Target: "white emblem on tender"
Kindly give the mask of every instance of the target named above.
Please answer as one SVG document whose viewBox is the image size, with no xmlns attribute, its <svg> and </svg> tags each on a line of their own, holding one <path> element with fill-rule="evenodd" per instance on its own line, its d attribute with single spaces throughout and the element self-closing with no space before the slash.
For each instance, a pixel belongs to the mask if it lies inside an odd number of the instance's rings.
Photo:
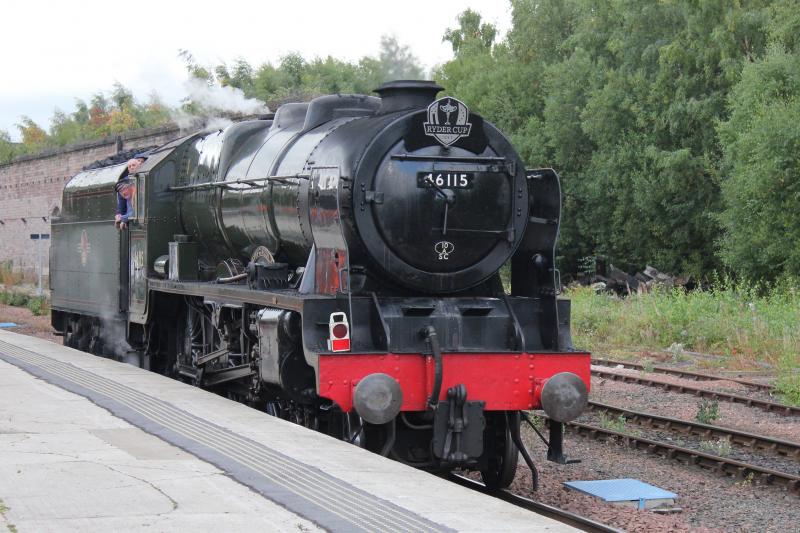
<svg viewBox="0 0 800 533">
<path fill-rule="evenodd" d="M 80 241 L 77 247 L 77 250 L 80 256 L 81 267 L 82 266 L 86 267 L 88 260 L 91 249 L 91 245 L 89 241 L 87 232 L 84 228 L 81 233 Z"/>
<path fill-rule="evenodd" d="M 423 123 L 425 135 L 433 137 L 444 146 L 450 146 L 461 138 L 470 134 L 472 124 L 468 122 L 469 112 L 467 106 L 455 98 L 445 97 L 431 103 L 427 110 L 427 122 Z"/>
<path fill-rule="evenodd" d="M 448 260 L 450 255 L 454 250 L 454 246 L 451 242 L 447 241 L 440 241 L 436 243 L 434 248 L 436 253 L 438 253 L 438 260 Z"/>
</svg>

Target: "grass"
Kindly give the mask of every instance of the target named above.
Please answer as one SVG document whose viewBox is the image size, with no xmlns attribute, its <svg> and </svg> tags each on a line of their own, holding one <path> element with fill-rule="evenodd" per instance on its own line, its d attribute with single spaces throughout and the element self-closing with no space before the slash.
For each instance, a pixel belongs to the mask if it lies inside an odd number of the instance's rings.
<svg viewBox="0 0 800 533">
<path fill-rule="evenodd" d="M 600 413 L 599 418 L 599 423 L 600 427 L 613 431 L 620 433 L 625 433 L 627 424 L 627 420 L 622 414 L 617 417 L 609 417 L 604 413 Z"/>
<path fill-rule="evenodd" d="M 725 366 L 747 368 L 758 362 L 765 362 L 775 367 L 780 372 L 776 384 L 785 401 L 800 405 L 800 335 L 800 283 L 785 282 L 767 290 L 763 286 L 722 282 L 714 289 L 703 291 L 685 291 L 681 288 L 656 290 L 650 293 L 621 298 L 611 294 L 597 294 L 589 287 L 572 288 L 564 295 L 572 300 L 572 332 L 575 345 L 580 348 L 608 351 L 619 349 L 668 351 L 676 363 L 687 359 L 685 350 L 725 355 Z"/>
<path fill-rule="evenodd" d="M 18 269 L 20 268 L 15 269 L 12 261 L 4 261 L 0 263 L 0 284 L 9 287 L 21 285 L 25 283 L 35 283 L 37 279 L 36 273 L 30 269 L 26 270 Z"/>
<path fill-rule="evenodd" d="M 701 441 L 699 445 L 700 450 L 706 453 L 713 454 L 722 457 L 730 455 L 732 448 L 729 439 L 725 438 L 720 438 L 716 440 Z"/>
<path fill-rule="evenodd" d="M 701 399 L 698 405 L 698 410 L 695 416 L 696 420 L 704 424 L 710 424 L 719 419 L 719 402 L 716 400 L 711 401 L 707 399 Z"/>
<path fill-rule="evenodd" d="M 35 275 L 14 269 L 11 261 L 5 261 L 0 264 L 0 296 L 0 304 L 21 307 L 27 307 L 35 316 L 41 316 L 49 314 L 49 305 L 45 297 L 37 297 L 31 296 L 19 287 L 26 283 L 36 282 Z"/>
<path fill-rule="evenodd" d="M 754 473 L 750 472 L 740 481 L 735 483 L 735 485 L 742 488 L 746 488 L 750 487 L 753 483 L 754 477 Z"/>
</svg>

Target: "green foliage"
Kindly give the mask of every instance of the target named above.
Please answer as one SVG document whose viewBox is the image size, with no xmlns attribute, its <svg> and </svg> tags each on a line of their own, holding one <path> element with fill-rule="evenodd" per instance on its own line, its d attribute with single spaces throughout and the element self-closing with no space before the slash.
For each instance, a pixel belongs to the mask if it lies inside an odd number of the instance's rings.
<svg viewBox="0 0 800 533">
<path fill-rule="evenodd" d="M 743 68 L 763 60 L 770 42 L 782 42 L 793 49 L 800 22 L 796 0 L 736 2 L 690 1 L 652 2 L 565 0 L 511 0 L 513 28 L 502 42 L 495 42 L 496 30 L 469 9 L 458 18 L 459 28 L 448 29 L 443 38 L 453 46 L 455 57 L 435 71 L 442 84 L 509 134 L 528 166 L 552 166 L 560 172 L 564 194 L 564 210 L 560 249 L 563 271 L 576 272 L 580 257 L 603 255 L 625 270 L 639 269 L 647 262 L 662 270 L 699 276 L 722 265 L 718 240 L 726 206 L 720 193 L 723 174 L 719 138 L 713 125 L 728 119 L 728 96 L 738 84 Z M 796 121 L 794 115 L 785 116 L 784 122 Z"/>
<path fill-rule="evenodd" d="M 231 86 L 241 89 L 245 96 L 268 102 L 275 102 L 307 100 L 320 95 L 335 93 L 352 93 L 369 94 L 383 82 L 396 79 L 418 79 L 425 76 L 417 60 L 407 45 L 402 45 L 395 37 L 382 36 L 377 56 L 364 56 L 357 62 L 348 62 L 328 56 L 307 60 L 297 53 L 290 53 L 282 57 L 276 66 L 268 62 L 256 68 L 239 58 L 230 66 L 224 63 L 212 68 L 200 67 L 188 52 L 182 50 L 181 55 L 186 63 L 189 74 L 210 84 L 218 83 L 222 86 Z"/>
<path fill-rule="evenodd" d="M 77 98 L 74 111 L 69 113 L 56 109 L 50 121 L 49 133 L 28 117 L 23 116 L 17 126 L 22 138 L 22 143 L 11 143 L 7 132 L 0 131 L 0 163 L 6 162 L 17 156 L 77 142 L 82 140 L 118 134 L 133 129 L 156 126 L 167 122 L 170 117 L 170 110 L 154 94 L 144 103 L 137 102 L 130 91 L 117 82 L 108 94 L 96 93 L 88 104 Z"/>
<path fill-rule="evenodd" d="M 459 27 L 454 29 L 447 29 L 443 38 L 443 42 L 450 42 L 453 48 L 453 52 L 457 54 L 463 51 L 474 51 L 478 52 L 489 51 L 496 37 L 497 31 L 493 25 L 481 22 L 481 18 L 480 14 L 470 9 L 468 9 L 459 15 L 458 19 Z"/>
<path fill-rule="evenodd" d="M 27 306 L 29 299 L 27 295 L 21 292 L 12 292 L 8 298 L 8 305 L 22 307 Z"/>
<path fill-rule="evenodd" d="M 720 280 L 714 289 L 705 291 L 659 290 L 648 294 L 632 295 L 623 299 L 609 294 L 596 294 L 589 287 L 572 289 L 566 294 L 572 301 L 572 332 L 576 346 L 594 349 L 610 346 L 661 350 L 667 347 L 676 360 L 680 360 L 684 349 L 703 352 L 728 354 L 745 364 L 754 360 L 762 360 L 773 363 L 785 360 L 787 367 L 800 368 L 800 296 L 797 285 L 788 280 L 770 287 Z"/>
<path fill-rule="evenodd" d="M 785 354 L 780 360 L 778 366 L 779 374 L 775 384 L 777 390 L 783 400 L 790 404 L 800 406 L 800 354 Z"/>
<path fill-rule="evenodd" d="M 722 457 L 730 455 L 732 448 L 729 438 L 721 438 L 717 439 L 717 440 L 701 441 L 699 445 L 700 451 Z"/>
<path fill-rule="evenodd" d="M 711 401 L 704 398 L 698 404 L 698 410 L 695 416 L 696 420 L 707 425 L 711 423 L 719 418 L 719 403 L 716 399 Z"/>
<path fill-rule="evenodd" d="M 49 306 L 46 298 L 42 297 L 32 297 L 27 301 L 26 306 L 31 312 L 34 316 L 43 316 L 49 314 Z"/>
<path fill-rule="evenodd" d="M 627 420 L 622 414 L 617 417 L 610 417 L 604 413 L 600 413 L 599 418 L 599 423 L 600 427 L 613 431 L 620 433 L 625 433 L 627 424 Z"/>
<path fill-rule="evenodd" d="M 0 303 L 7 305 L 21 307 L 27 306 L 30 300 L 29 296 L 24 293 L 17 291 L 10 290 L 12 291 L 0 291 Z"/>
<path fill-rule="evenodd" d="M 50 310 L 48 300 L 44 297 L 33 297 L 17 290 L 0 290 L 0 304 L 19 307 L 26 307 L 36 316 L 41 316 L 49 314 Z"/>
<path fill-rule="evenodd" d="M 10 134 L 4 130 L 0 130 L 0 164 L 7 162 L 19 155 L 23 152 L 23 147 L 18 143 L 11 142 Z"/>
<path fill-rule="evenodd" d="M 776 387 L 779 393 L 786 402 L 800 407 L 800 374 L 796 373 L 796 367 L 791 371 L 783 371 L 776 383 Z"/>
<path fill-rule="evenodd" d="M 47 141 L 47 133 L 30 118 L 26 116 L 22 116 L 20 121 L 17 125 L 18 128 L 22 137 L 22 145 L 27 149 L 33 151 L 46 147 Z"/>
<path fill-rule="evenodd" d="M 722 191 L 728 207 L 720 217 L 727 233 L 722 241 L 723 258 L 732 269 L 748 277 L 774 279 L 782 275 L 800 276 L 800 248 L 797 244 L 797 237 L 800 233 L 800 117 L 800 55 L 787 53 L 776 44 L 763 60 L 747 65 L 743 70 L 742 79 L 730 96 L 731 118 L 719 125 L 718 129 L 724 150 L 724 161 L 729 175 L 722 183 Z"/>
<path fill-rule="evenodd" d="M 368 94 L 384 82 L 395 79 L 418 79 L 425 76 L 418 60 L 407 47 L 391 36 L 382 36 L 378 53 L 374 56 L 365 56 L 357 62 L 349 62 L 330 57 L 306 59 L 296 53 L 287 54 L 275 65 L 266 63 L 256 68 L 240 57 L 229 64 L 223 62 L 215 66 L 202 65 L 188 50 L 181 49 L 178 54 L 185 64 L 189 78 L 211 86 L 233 87 L 242 91 L 245 96 L 272 103 L 308 100 L 319 95 L 335 93 L 355 93 Z M 6 162 L 17 156 L 86 139 L 118 134 L 133 129 L 156 126 L 168 122 L 176 110 L 167 108 L 154 93 L 144 102 L 137 101 L 129 90 L 117 82 L 108 93 L 99 92 L 86 102 L 77 98 L 73 112 L 55 111 L 50 121 L 49 132 L 27 117 L 21 117 L 18 127 L 22 137 L 22 143 L 12 143 L 7 132 L 0 131 L 0 163 Z M 203 113 L 202 106 L 188 101 L 181 109 L 187 113 Z"/>
<path fill-rule="evenodd" d="M 751 486 L 753 482 L 755 475 L 753 472 L 749 472 L 746 476 L 743 477 L 741 481 L 736 482 L 735 485 L 742 488 L 747 488 Z"/>
</svg>

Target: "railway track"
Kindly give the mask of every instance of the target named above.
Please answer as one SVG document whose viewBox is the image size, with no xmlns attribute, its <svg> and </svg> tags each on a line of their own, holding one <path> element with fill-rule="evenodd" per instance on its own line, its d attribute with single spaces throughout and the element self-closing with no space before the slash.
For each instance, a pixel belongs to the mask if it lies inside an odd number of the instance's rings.
<svg viewBox="0 0 800 533">
<path fill-rule="evenodd" d="M 682 385 L 656 380 L 646 377 L 619 373 L 593 367 L 591 373 L 595 376 L 613 380 L 661 388 L 667 391 L 692 394 L 701 397 L 719 400 L 746 405 L 752 407 L 757 407 L 766 411 L 789 416 L 800 416 L 800 407 L 792 406 L 736 394 L 710 390 L 686 385 Z"/>
<path fill-rule="evenodd" d="M 761 450 L 800 460 L 800 444 L 789 441 L 763 436 L 733 429 L 647 413 L 632 410 L 590 401 L 588 405 L 590 410 L 599 413 L 604 413 L 613 417 L 625 416 L 626 421 L 656 429 L 670 430 L 688 434 L 697 435 L 705 439 L 718 438 L 727 438 L 731 443 L 756 450 Z"/>
<path fill-rule="evenodd" d="M 578 435 L 599 440 L 620 439 L 630 447 L 641 450 L 690 465 L 696 465 L 722 475 L 761 481 L 767 484 L 781 484 L 800 496 L 800 476 L 706 453 L 697 450 L 616 431 L 609 429 L 577 422 L 570 422 L 566 424 Z"/>
<path fill-rule="evenodd" d="M 529 499 L 513 493 L 506 489 L 495 491 L 488 490 L 483 483 L 468 478 L 458 474 L 451 473 L 446 477 L 451 481 L 465 487 L 490 495 L 514 505 L 553 519 L 583 531 L 595 533 L 624 533 L 624 531 L 602 523 L 562 509 Z"/>
<path fill-rule="evenodd" d="M 660 373 L 697 381 L 705 381 L 720 380 L 738 383 L 754 389 L 772 393 L 776 388 L 772 385 L 743 379 L 727 377 L 704 373 L 688 371 L 667 367 L 655 366 L 647 370 L 647 372 Z M 627 361 L 620 361 L 601 358 L 593 358 L 592 363 L 599 366 L 618 367 L 643 371 L 646 370 L 644 365 Z"/>
</svg>

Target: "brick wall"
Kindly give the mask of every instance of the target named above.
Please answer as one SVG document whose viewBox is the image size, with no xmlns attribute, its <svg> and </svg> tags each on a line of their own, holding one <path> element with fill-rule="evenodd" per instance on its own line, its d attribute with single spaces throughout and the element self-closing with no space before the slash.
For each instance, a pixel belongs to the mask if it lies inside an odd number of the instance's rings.
<svg viewBox="0 0 800 533">
<path fill-rule="evenodd" d="M 60 209 L 62 190 L 66 182 L 88 164 L 115 154 L 117 150 L 116 138 L 110 137 L 104 139 L 85 142 L 30 156 L 18 158 L 7 164 L 0 165 L 0 262 L 11 261 L 15 270 L 33 271 L 36 267 L 36 242 L 30 239 L 30 233 L 50 233 L 49 217 L 55 206 Z M 133 131 L 121 136 L 124 150 L 163 144 L 179 136 L 180 132 L 176 125 L 168 125 L 163 127 Z M 49 241 L 43 241 L 41 250 L 45 275 L 47 272 L 47 260 L 49 249 Z"/>
</svg>

